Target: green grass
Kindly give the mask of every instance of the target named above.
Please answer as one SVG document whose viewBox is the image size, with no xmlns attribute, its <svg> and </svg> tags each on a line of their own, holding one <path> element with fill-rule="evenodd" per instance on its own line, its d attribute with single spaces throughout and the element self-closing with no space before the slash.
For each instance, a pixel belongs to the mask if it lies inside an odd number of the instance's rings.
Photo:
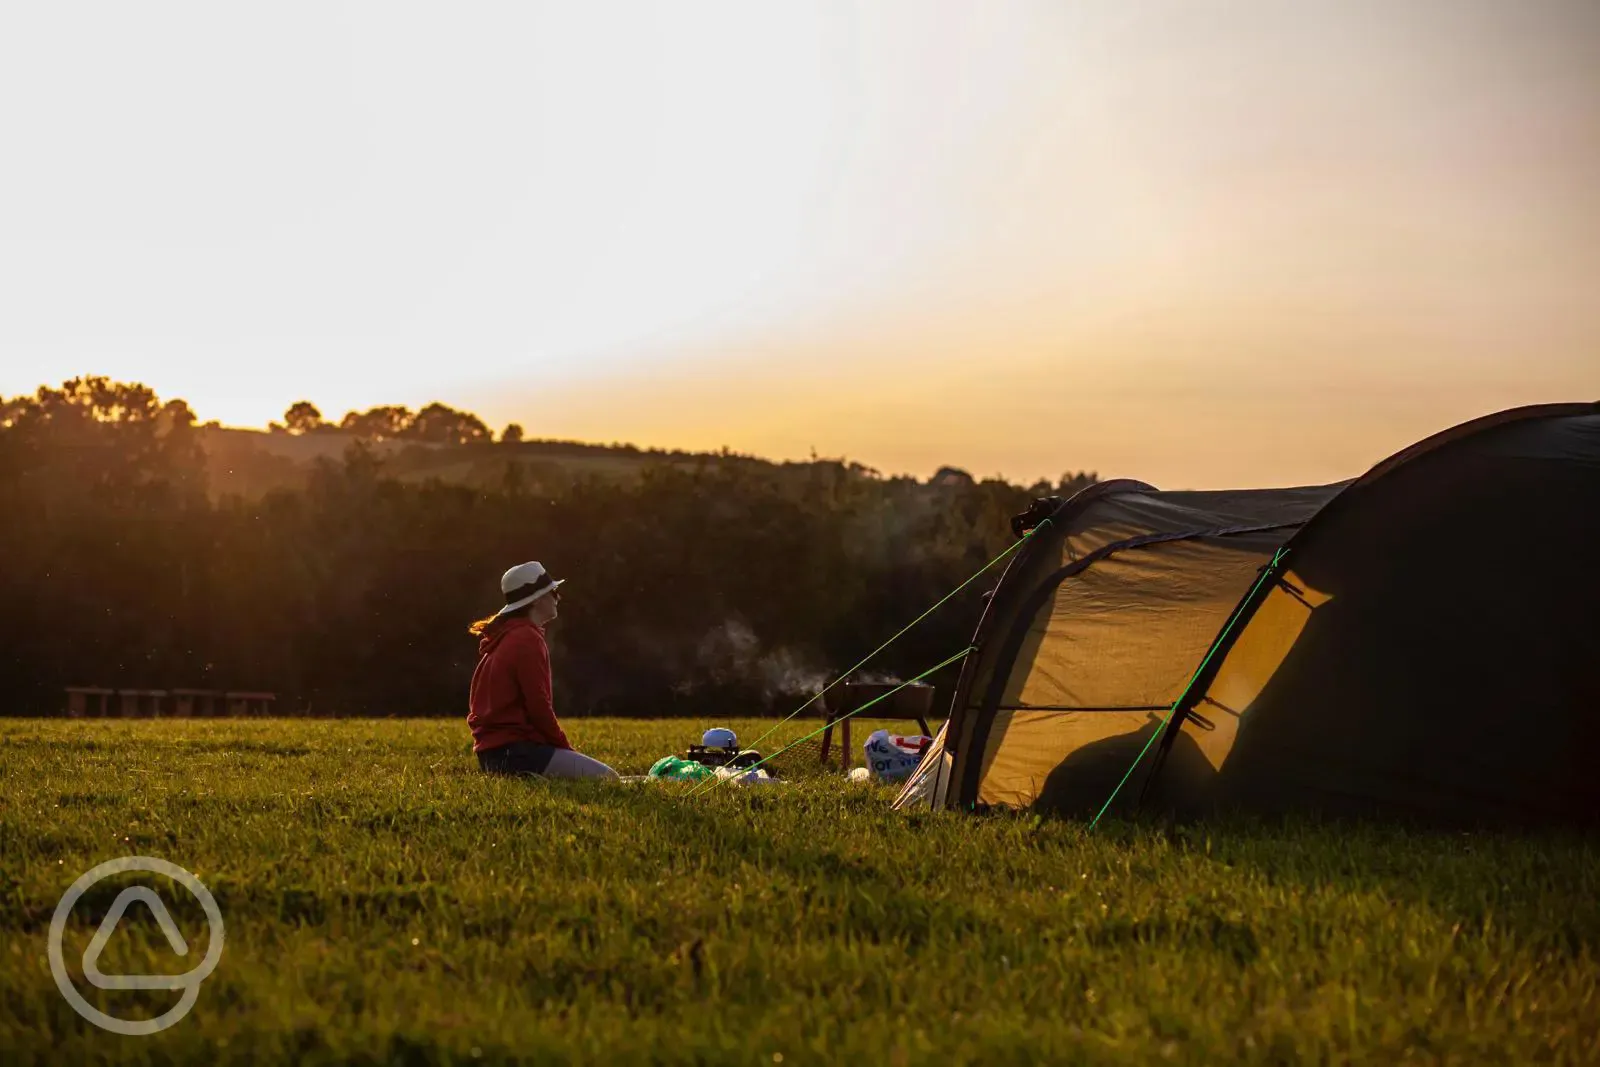
<svg viewBox="0 0 1600 1067">
<path fill-rule="evenodd" d="M 477 775 L 458 722 L 3 722 L 0 731 L 0 1058 L 9 1063 L 649 1062 L 914 1064 L 1283 1062 L 1600 1063 L 1600 846 L 1576 837 L 1412 833 L 1392 828 L 1306 825 L 1082 826 L 1028 817 L 901 816 L 887 810 L 890 791 L 817 776 L 771 791 L 725 788 L 691 799 L 674 786 L 506 781 Z M 116 1037 L 79 1020 L 56 990 L 45 962 L 47 925 L 61 892 L 89 866 L 128 853 L 161 856 L 195 871 L 218 897 L 226 922 L 226 951 L 189 1017 L 155 1037 Z M 569 722 L 575 743 L 634 774 L 699 733 L 696 723 Z M 126 922 L 101 963 L 108 973 L 184 970 L 150 922 Z M 74 970 L 86 940 L 121 883 L 105 883 L 75 910 L 66 956 Z M 163 1011 L 174 994 L 97 991 L 78 982 L 105 1009 Z M 179 924 L 203 945 L 195 908 L 176 908 Z"/>
</svg>

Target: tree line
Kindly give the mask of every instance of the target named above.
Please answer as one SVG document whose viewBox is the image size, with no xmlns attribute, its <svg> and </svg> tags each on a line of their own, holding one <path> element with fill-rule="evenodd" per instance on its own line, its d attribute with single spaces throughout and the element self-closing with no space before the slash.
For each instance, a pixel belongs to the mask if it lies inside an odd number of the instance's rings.
<svg viewBox="0 0 1600 1067">
<path fill-rule="evenodd" d="M 400 405 L 379 405 L 364 411 L 349 411 L 337 423 L 326 421 L 317 406 L 303 399 L 293 404 L 286 410 L 282 423 L 269 423 L 268 431 L 296 434 L 342 432 L 367 440 L 393 440 L 445 444 L 473 444 L 491 441 L 493 436 L 487 425 L 475 415 L 434 401 L 415 412 Z M 501 439 L 507 443 L 521 442 L 523 435 L 522 426 L 512 423 L 502 432 Z"/>
<path fill-rule="evenodd" d="M 339 460 L 319 460 L 305 483 L 250 499 L 209 493 L 197 417 L 183 400 L 162 401 L 146 386 L 84 377 L 0 404 L 0 597 L 0 685 L 9 712 L 56 713 L 66 686 L 242 689 L 276 691 L 280 714 L 461 715 L 477 649 L 466 625 L 500 606 L 499 572 L 533 557 L 569 581 L 551 642 L 559 714 L 758 714 L 789 707 L 888 637 L 1012 542 L 1007 520 L 1043 490 L 1067 494 L 1094 479 L 1085 473 L 1029 488 L 945 471 L 937 479 L 889 478 L 843 461 L 773 464 L 718 459 L 646 464 L 634 479 L 579 478 L 556 493 L 517 477 L 513 463 L 498 484 L 398 480 L 358 434 Z M 967 643 L 990 581 L 974 585 L 868 667 L 877 676 L 910 677 Z M 292 433 L 318 431 L 304 410 Z M 415 428 L 424 410 L 389 425 Z"/>
</svg>

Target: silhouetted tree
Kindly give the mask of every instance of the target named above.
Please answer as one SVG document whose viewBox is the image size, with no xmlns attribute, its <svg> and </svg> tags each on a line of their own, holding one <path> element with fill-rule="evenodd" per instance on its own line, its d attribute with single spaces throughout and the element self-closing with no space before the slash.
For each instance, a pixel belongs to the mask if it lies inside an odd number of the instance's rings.
<svg viewBox="0 0 1600 1067">
<path fill-rule="evenodd" d="M 973 484 L 975 480 L 967 471 L 957 468 L 945 466 L 939 469 L 930 480 L 930 484 L 940 486 L 965 486 Z"/>
<path fill-rule="evenodd" d="M 9 606 L 0 615 L 0 690 L 24 706 L 37 705 L 47 692 L 83 679 L 82 673 L 127 680 L 189 675 L 191 651 L 201 628 L 203 560 L 211 553 L 203 458 L 188 405 L 179 400 L 163 405 L 149 388 L 89 376 L 6 401 L 0 439 L 0 512 L 10 517 L 0 525 L 0 600 Z"/>
<path fill-rule="evenodd" d="M 1085 472 L 1080 471 L 1075 473 L 1071 472 L 1064 473 L 1054 491 L 1056 495 L 1066 498 L 1099 481 L 1097 473 Z"/>
<path fill-rule="evenodd" d="M 491 441 L 491 434 L 486 425 L 474 415 L 451 408 L 443 404 L 435 402 L 423 407 L 412 419 L 407 427 L 398 435 L 418 441 L 441 444 L 467 444 Z"/>
<path fill-rule="evenodd" d="M 284 413 L 283 422 L 289 433 L 302 434 L 318 431 L 325 425 L 320 411 L 311 402 L 302 400 L 291 405 Z"/>
<path fill-rule="evenodd" d="M 500 437 L 501 443 L 513 444 L 520 443 L 524 438 L 524 431 L 521 425 L 517 423 L 509 423 L 503 430 Z"/>
<path fill-rule="evenodd" d="M 379 406 L 360 413 L 353 411 L 346 414 L 339 424 L 341 429 L 367 440 L 383 440 L 403 437 L 411 425 L 415 416 L 404 406 Z"/>
</svg>

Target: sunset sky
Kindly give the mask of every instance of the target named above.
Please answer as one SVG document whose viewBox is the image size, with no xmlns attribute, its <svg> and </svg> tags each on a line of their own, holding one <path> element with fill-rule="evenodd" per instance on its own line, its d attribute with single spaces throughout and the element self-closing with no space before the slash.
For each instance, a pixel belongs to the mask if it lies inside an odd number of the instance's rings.
<svg viewBox="0 0 1600 1067">
<path fill-rule="evenodd" d="M 1413 439 L 1471 416 L 1523 402 L 1600 399 L 1600 4 L 1589 0 L 1361 0 L 754 3 L 9 4 L 0 19 L 0 394 L 89 372 L 142 381 L 229 425 L 262 426 L 305 397 L 334 417 L 353 407 L 440 400 L 541 436 L 801 457 L 815 451 L 924 476 L 943 463 L 1023 481 L 1081 468 L 1178 487 L 1308 483 L 1351 476 Z"/>
</svg>

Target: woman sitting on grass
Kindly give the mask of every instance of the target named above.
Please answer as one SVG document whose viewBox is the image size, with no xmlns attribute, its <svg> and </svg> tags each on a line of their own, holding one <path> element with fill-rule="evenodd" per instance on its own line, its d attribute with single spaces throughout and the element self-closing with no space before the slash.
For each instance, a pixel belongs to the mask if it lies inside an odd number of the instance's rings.
<svg viewBox="0 0 1600 1067">
<path fill-rule="evenodd" d="M 506 604 L 497 614 L 473 623 L 469 632 L 479 638 L 479 660 L 471 680 L 468 721 L 480 767 L 484 772 L 566 778 L 617 778 L 613 768 L 573 750 L 553 711 L 550 658 L 543 630 L 556 616 L 562 582 L 553 580 L 539 562 L 529 562 L 508 569 L 500 581 Z"/>
</svg>

